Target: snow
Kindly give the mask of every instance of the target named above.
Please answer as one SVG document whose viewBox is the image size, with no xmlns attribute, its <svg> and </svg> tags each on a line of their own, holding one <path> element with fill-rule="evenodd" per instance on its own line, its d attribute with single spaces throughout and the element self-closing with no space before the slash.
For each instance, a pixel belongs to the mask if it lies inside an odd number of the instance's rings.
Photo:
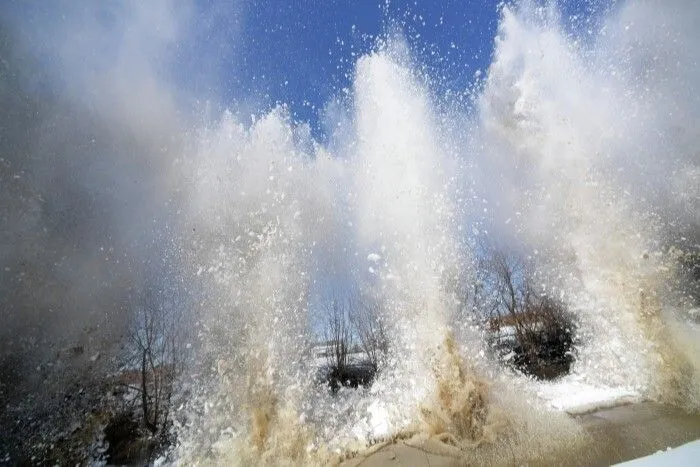
<svg viewBox="0 0 700 467">
<path fill-rule="evenodd" d="M 537 396 L 553 409 L 563 411 L 572 414 L 580 414 L 628 403 L 641 402 L 642 398 L 640 394 L 633 390 L 625 388 L 600 386 L 569 379 L 565 379 L 554 383 L 542 383 L 536 388 Z"/>
<path fill-rule="evenodd" d="M 666 451 L 660 451 L 652 455 L 617 464 L 617 466 L 632 467 L 647 467 L 672 466 L 676 467 L 689 466 L 695 466 L 700 465 L 700 440 L 696 440 L 673 449 L 667 447 Z"/>
</svg>

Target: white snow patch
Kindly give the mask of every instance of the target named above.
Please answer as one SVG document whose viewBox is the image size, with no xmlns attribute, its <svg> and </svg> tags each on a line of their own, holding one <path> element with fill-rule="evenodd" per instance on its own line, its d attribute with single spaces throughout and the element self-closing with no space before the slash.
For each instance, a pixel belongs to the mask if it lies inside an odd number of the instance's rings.
<svg viewBox="0 0 700 467">
<path fill-rule="evenodd" d="M 627 388 L 621 388 L 598 386 L 573 380 L 563 380 L 555 383 L 542 383 L 536 389 L 537 394 L 550 408 L 573 414 L 580 414 L 623 404 L 641 402 L 643 397 L 637 392 Z"/>
<path fill-rule="evenodd" d="M 697 466 L 700 462 L 700 439 L 672 449 L 668 447 L 666 451 L 660 451 L 654 454 L 618 464 L 616 466 L 633 467 L 647 467 L 672 466 L 676 467 L 689 466 Z"/>
</svg>

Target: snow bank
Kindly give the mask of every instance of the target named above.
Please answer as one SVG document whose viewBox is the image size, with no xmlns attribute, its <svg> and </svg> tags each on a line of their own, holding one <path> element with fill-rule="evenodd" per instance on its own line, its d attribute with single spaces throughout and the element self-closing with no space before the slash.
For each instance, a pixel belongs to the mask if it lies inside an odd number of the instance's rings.
<svg viewBox="0 0 700 467">
<path fill-rule="evenodd" d="M 695 466 L 700 465 L 700 439 L 672 449 L 668 447 L 666 451 L 660 451 L 654 454 L 618 464 L 616 466 L 633 467 L 647 467 L 672 466 L 676 467 L 689 466 Z"/>
<path fill-rule="evenodd" d="M 536 389 L 537 396 L 548 406 L 553 409 L 563 411 L 572 414 L 581 414 L 623 404 L 641 402 L 642 398 L 640 394 L 633 390 L 626 388 L 597 386 L 574 380 L 564 380 L 554 383 L 541 383 Z"/>
</svg>

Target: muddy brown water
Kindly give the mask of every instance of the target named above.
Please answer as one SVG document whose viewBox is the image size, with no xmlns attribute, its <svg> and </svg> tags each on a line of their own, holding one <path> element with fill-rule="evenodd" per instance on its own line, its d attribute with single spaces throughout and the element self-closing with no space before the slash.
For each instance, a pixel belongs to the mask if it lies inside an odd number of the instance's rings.
<svg viewBox="0 0 700 467">
<path fill-rule="evenodd" d="M 605 409 L 574 417 L 583 427 L 586 435 L 584 441 L 544 457 L 536 458 L 512 458 L 499 465 L 547 465 L 600 466 L 613 464 L 648 455 L 671 447 L 675 447 L 700 438 L 700 413 L 688 413 L 681 410 L 651 402 L 646 402 Z M 387 445 L 368 456 L 351 459 L 343 463 L 343 467 L 408 466 L 449 466 L 470 465 L 469 460 L 430 453 L 431 449 L 400 442 Z"/>
</svg>

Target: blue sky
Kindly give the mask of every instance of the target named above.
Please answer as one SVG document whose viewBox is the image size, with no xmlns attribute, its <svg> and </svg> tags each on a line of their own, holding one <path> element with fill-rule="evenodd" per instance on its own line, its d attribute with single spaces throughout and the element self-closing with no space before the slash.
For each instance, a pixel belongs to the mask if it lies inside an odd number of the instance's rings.
<svg viewBox="0 0 700 467">
<path fill-rule="evenodd" d="M 319 109 L 345 87 L 351 86 L 352 73 L 357 57 L 373 49 L 378 41 L 392 26 L 402 32 L 416 60 L 443 90 L 462 92 L 472 84 L 476 70 L 485 71 L 490 63 L 499 17 L 499 2 L 491 0 L 456 0 L 434 1 L 399 0 L 376 1 L 350 0 L 268 1 L 252 0 L 222 8 L 206 0 L 197 4 L 208 25 L 206 35 L 199 34 L 195 47 L 220 50 L 215 60 L 218 91 L 225 106 L 233 106 L 254 96 L 260 112 L 278 103 L 286 103 L 297 120 L 310 122 L 317 134 Z M 564 18 L 577 15 L 579 23 L 612 2 L 584 1 L 560 1 Z M 214 10 L 216 15 L 206 14 Z"/>
<path fill-rule="evenodd" d="M 200 97 L 213 99 L 233 110 L 264 112 L 278 103 L 286 104 L 296 120 L 311 123 L 314 133 L 319 137 L 319 112 L 328 101 L 350 87 L 355 63 L 358 57 L 374 49 L 378 38 L 383 38 L 390 29 L 401 31 L 416 60 L 432 77 L 439 77 L 440 84 L 461 92 L 469 86 L 477 69 L 485 70 L 489 62 L 498 23 L 498 3 L 490 0 L 449 0 L 444 2 L 395 0 L 378 2 L 355 0 L 266 1 L 256 0 L 226 4 L 205 0 L 196 2 L 195 20 L 190 24 L 191 33 L 187 39 L 178 45 L 178 66 L 181 73 L 176 79 Z"/>
<path fill-rule="evenodd" d="M 497 4 L 488 0 L 431 2 L 394 1 L 385 3 L 353 0 L 315 1 L 306 2 L 251 2 L 244 7 L 241 30 L 233 63 L 226 70 L 226 63 L 222 64 L 222 80 L 225 100 L 234 101 L 245 94 L 257 96 L 269 105 L 279 102 L 286 103 L 298 120 L 315 122 L 320 107 L 343 88 L 350 86 L 354 64 L 358 56 L 372 50 L 378 38 L 393 24 L 401 28 L 417 60 L 431 70 L 445 77 L 449 85 L 462 90 L 471 82 L 475 70 L 487 67 L 498 22 Z"/>
<path fill-rule="evenodd" d="M 474 72 L 488 69 L 498 24 L 500 2 L 489 0 L 447 0 L 443 1 L 409 0 L 319 0 L 297 1 L 275 0 L 242 0 L 236 1 L 196 0 L 188 7 L 182 7 L 185 3 L 160 0 L 145 2 L 107 0 L 93 4 L 64 0 L 30 3 L 14 1 L 0 8 L 3 18 L 19 30 L 19 36 L 28 40 L 42 64 L 59 69 L 48 81 L 77 81 L 114 61 L 121 49 L 130 48 L 129 65 L 135 68 L 147 63 L 168 82 L 174 83 L 178 93 L 244 114 L 248 112 L 262 113 L 279 103 L 287 104 L 295 120 L 311 123 L 315 136 L 320 137 L 319 114 L 324 105 L 350 86 L 356 59 L 376 47 L 377 39 L 385 37 L 388 30 L 400 31 L 408 44 L 415 60 L 434 84 L 434 91 L 464 92 L 474 80 Z M 614 2 L 598 0 L 560 0 L 564 18 L 577 14 L 579 23 Z M 66 50 L 75 51 L 68 62 L 63 54 Z"/>
</svg>

